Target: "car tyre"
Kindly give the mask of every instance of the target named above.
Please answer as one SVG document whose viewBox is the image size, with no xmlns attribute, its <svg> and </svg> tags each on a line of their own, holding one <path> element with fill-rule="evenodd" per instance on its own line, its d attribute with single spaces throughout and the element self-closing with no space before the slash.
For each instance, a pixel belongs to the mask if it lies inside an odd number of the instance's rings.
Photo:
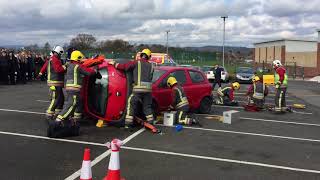
<svg viewBox="0 0 320 180">
<path fill-rule="evenodd" d="M 199 113 L 206 114 L 210 113 L 211 111 L 211 107 L 213 102 L 212 98 L 208 97 L 204 97 L 201 101 L 200 103 L 199 112 Z"/>
</svg>

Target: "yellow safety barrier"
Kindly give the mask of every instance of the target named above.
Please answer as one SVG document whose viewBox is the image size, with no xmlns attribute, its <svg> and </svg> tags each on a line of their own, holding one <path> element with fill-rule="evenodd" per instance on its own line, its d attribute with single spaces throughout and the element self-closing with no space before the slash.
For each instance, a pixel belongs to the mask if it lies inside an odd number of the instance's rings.
<svg viewBox="0 0 320 180">
<path fill-rule="evenodd" d="M 274 78 L 275 80 L 274 75 L 263 75 L 263 83 L 268 86 L 269 85 L 274 85 L 274 80 L 275 82 Z"/>
</svg>

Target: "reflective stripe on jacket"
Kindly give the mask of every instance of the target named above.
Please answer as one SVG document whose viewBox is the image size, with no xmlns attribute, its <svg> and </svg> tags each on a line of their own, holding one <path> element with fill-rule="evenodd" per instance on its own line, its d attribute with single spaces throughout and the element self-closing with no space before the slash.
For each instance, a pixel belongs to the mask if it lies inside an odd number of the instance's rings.
<svg viewBox="0 0 320 180">
<path fill-rule="evenodd" d="M 265 87 L 265 86 L 262 82 L 258 81 L 259 82 L 253 83 L 253 88 L 254 86 L 253 91 L 253 98 L 260 99 L 264 99 Z"/>
<path fill-rule="evenodd" d="M 175 106 L 175 109 L 179 109 L 185 107 L 185 106 L 189 106 L 189 103 L 187 98 L 182 87 L 178 85 L 175 85 L 173 88 L 173 102 L 172 104 L 174 108 Z"/>
<path fill-rule="evenodd" d="M 80 90 L 82 86 L 83 77 L 86 76 L 88 76 L 95 73 L 94 70 L 90 69 L 85 67 L 80 64 L 73 62 L 72 62 L 68 65 L 67 69 L 66 78 L 66 88 L 67 90 L 80 91 Z"/>
<path fill-rule="evenodd" d="M 115 67 L 118 69 L 128 71 L 133 71 L 133 92 L 151 92 L 152 90 L 152 84 L 153 70 L 154 72 L 153 66 L 151 63 L 146 60 L 140 59 L 142 60 L 135 61 L 131 61 L 125 64 L 119 64 L 117 63 Z"/>
<path fill-rule="evenodd" d="M 276 85 L 279 81 L 281 82 L 281 86 L 278 87 L 287 87 L 288 83 L 288 77 L 286 71 L 284 67 L 280 67 L 276 70 L 275 75 L 275 83 Z M 282 82 L 281 81 L 281 77 L 279 76 L 284 76 Z"/>
<path fill-rule="evenodd" d="M 60 59 L 56 55 L 52 55 L 54 56 L 51 56 L 47 64 L 47 82 L 48 86 L 64 86 L 64 76 L 65 68 L 62 64 Z"/>
</svg>

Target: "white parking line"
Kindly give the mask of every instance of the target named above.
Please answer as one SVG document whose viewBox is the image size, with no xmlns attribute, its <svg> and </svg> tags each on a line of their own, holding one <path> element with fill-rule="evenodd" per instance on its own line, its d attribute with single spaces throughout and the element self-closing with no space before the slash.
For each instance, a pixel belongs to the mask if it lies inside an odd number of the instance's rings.
<svg viewBox="0 0 320 180">
<path fill-rule="evenodd" d="M 91 167 L 95 166 L 98 163 L 105 158 L 111 154 L 111 150 L 108 150 L 96 158 L 91 162 Z M 146 130 L 143 128 L 142 128 L 125 139 L 123 141 L 124 145 L 125 144 Z M 64 179 L 67 180 L 72 180 L 76 179 L 80 176 L 81 170 L 80 168 L 79 170 L 75 172 L 71 175 Z"/>
<path fill-rule="evenodd" d="M 319 174 L 320 172 L 319 170 L 304 169 L 291 167 L 286 166 L 282 166 L 269 164 L 261 163 L 246 161 L 237 160 L 221 158 L 204 156 L 196 155 L 181 153 L 172 152 L 166 151 L 162 151 L 150 149 L 138 148 L 124 146 L 124 147 L 121 148 L 125 149 L 139 151 L 155 153 L 162 154 L 178 156 L 193 158 L 210 160 L 224 162 L 240 164 L 255 166 L 272 168 L 276 169 L 280 169 L 292 171 L 303 172 L 311 173 L 315 173 Z"/>
<path fill-rule="evenodd" d="M 121 146 L 122 149 L 138 151 L 169 155 L 186 157 L 199 159 L 203 159 L 223 162 L 241 164 L 255 166 L 271 168 L 278 169 L 293 171 L 299 172 L 316 173 L 320 173 L 320 170 L 304 169 L 299 168 L 277 165 L 269 164 L 254 162 L 238 160 L 221 158 L 217 157 L 213 157 L 197 155 L 181 153 L 167 151 L 163 151 L 150 149 L 141 148 L 125 146 Z M 0 131 L 0 134 L 18 136 L 32 138 L 41 139 L 64 142 L 81 144 L 98 146 L 105 147 L 106 147 L 106 145 L 102 143 L 89 142 L 85 141 L 81 141 L 65 139 L 58 139 L 50 138 L 42 136 L 32 135 L 27 134 L 15 133 Z M 95 165 L 109 155 L 112 151 L 108 150 L 96 158 L 91 162 L 91 166 Z M 144 131 L 144 129 L 140 129 L 140 130 L 131 135 L 123 141 L 126 143 Z M 80 175 L 80 170 L 79 170 L 70 176 L 65 179 L 67 180 L 72 180 L 77 179 Z"/>
<path fill-rule="evenodd" d="M 27 111 L 21 110 L 7 109 L 0 109 L 0 111 L 11 112 L 25 113 L 32 114 L 45 115 L 46 113 L 39 112 Z"/>
<path fill-rule="evenodd" d="M 272 138 L 284 139 L 291 140 L 303 141 L 310 142 L 315 142 L 320 143 L 320 140 L 318 139 L 299 138 L 295 137 L 283 136 L 278 135 L 264 134 L 256 133 L 244 132 L 238 131 L 224 130 L 214 129 L 202 128 L 194 127 L 184 126 L 185 129 L 189 129 L 198 130 L 207 131 L 223 133 L 238 134 L 245 135 L 256 136 Z M 164 125 L 160 125 L 158 126 L 162 126 Z"/>
<path fill-rule="evenodd" d="M 212 105 L 212 107 L 218 107 L 227 108 L 240 109 L 244 109 L 244 107 L 240 106 L 231 106 L 217 105 Z M 310 112 L 305 112 L 297 111 L 293 110 L 292 113 L 301 114 L 307 115 L 311 115 L 314 113 Z"/>
<path fill-rule="evenodd" d="M 54 141 L 64 142 L 80 144 L 92 145 L 97 146 L 101 146 L 106 147 L 106 145 L 101 143 L 97 143 L 84 141 L 71 140 L 67 139 L 62 139 L 50 138 L 43 136 L 33 135 L 18 133 L 14 133 L 10 132 L 0 131 L 0 134 L 7 135 L 18 136 L 23 137 L 40 139 Z M 112 151 L 108 150 L 96 158 L 92 161 L 91 166 L 92 167 L 108 156 L 111 152 Z M 142 128 L 126 138 L 126 139 L 123 140 L 124 145 L 125 144 L 146 130 L 143 128 Z M 72 180 L 77 179 L 80 175 L 80 173 L 81 169 L 80 169 L 74 173 L 65 179 L 69 180 Z"/>
<path fill-rule="evenodd" d="M 291 121 L 284 121 L 272 120 L 264 119 L 260 119 L 245 117 L 240 117 L 240 119 L 248 120 L 257 121 L 271 122 L 278 123 L 291 124 L 300 125 L 311 126 L 315 126 L 320 127 L 320 124 L 304 123 L 297 122 Z"/>
<path fill-rule="evenodd" d="M 35 100 L 39 102 L 49 103 L 51 101 L 45 100 Z"/>
</svg>

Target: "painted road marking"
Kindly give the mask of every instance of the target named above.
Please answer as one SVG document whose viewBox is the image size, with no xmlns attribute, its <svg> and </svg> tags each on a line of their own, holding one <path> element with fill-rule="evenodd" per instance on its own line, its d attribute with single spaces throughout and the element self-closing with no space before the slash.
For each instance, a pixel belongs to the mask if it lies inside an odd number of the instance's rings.
<svg viewBox="0 0 320 180">
<path fill-rule="evenodd" d="M 283 136 L 277 135 L 265 134 L 255 133 L 245 132 L 237 131 L 225 130 L 215 129 L 201 128 L 195 127 L 183 126 L 183 128 L 188 129 L 197 130 L 208 131 L 222 133 L 239 134 L 244 135 L 257 136 L 262 137 L 275 138 L 282 139 L 295 140 L 299 141 L 314 142 L 320 143 L 320 141 L 319 139 L 315 139 L 301 138 L 295 137 Z M 166 127 L 175 127 L 173 126 L 165 126 L 160 124 L 160 125 L 157 126 Z"/>
<path fill-rule="evenodd" d="M 240 109 L 244 109 L 244 107 L 240 106 L 231 106 L 217 105 L 212 105 L 212 107 L 216 107 L 229 108 Z M 305 112 L 297 111 L 293 110 L 292 113 L 301 114 L 307 115 L 311 115 L 314 113 L 310 112 Z M 290 113 L 289 111 L 288 113 Z"/>
<path fill-rule="evenodd" d="M 35 101 L 47 103 L 51 102 L 52 101 L 44 100 L 37 100 Z"/>
<path fill-rule="evenodd" d="M 320 127 L 320 124 L 304 123 L 297 122 L 291 121 L 284 121 L 272 120 L 264 119 L 260 119 L 245 117 L 240 117 L 240 119 L 248 120 L 257 121 L 272 122 L 276 123 L 291 124 L 300 125 L 311 126 L 315 126 Z"/>
<path fill-rule="evenodd" d="M 153 153 L 170 155 L 186 157 L 193 158 L 210 160 L 224 162 L 240 164 L 255 166 L 272 168 L 276 169 L 280 169 L 292 171 L 303 172 L 311 173 L 315 173 L 319 174 L 320 172 L 319 170 L 306 169 L 296 168 L 292 167 L 275 165 L 262 163 L 253 162 L 247 161 L 243 161 L 239 160 L 229 159 L 214 157 L 204 156 L 196 155 L 181 153 L 172 152 L 166 151 L 162 151 L 150 149 L 139 148 L 124 146 L 123 149 L 125 149 L 137 151 L 149 152 Z"/>
<path fill-rule="evenodd" d="M 110 149 L 108 150 L 96 158 L 91 162 L 91 167 L 95 166 L 98 163 L 111 154 L 111 150 Z M 146 128 L 142 128 L 125 139 L 123 140 L 123 144 L 126 144 L 127 143 L 134 138 L 146 130 L 144 129 Z M 79 170 L 75 172 L 71 175 L 64 179 L 67 180 L 71 180 L 78 179 L 79 175 L 80 177 L 81 169 L 79 169 Z M 107 147 L 105 146 L 107 145 L 103 144 L 104 147 Z"/>
<path fill-rule="evenodd" d="M 6 109 L 0 109 L 0 111 L 11 112 L 25 113 L 32 114 L 44 115 L 47 113 L 38 112 L 28 111 L 20 110 Z"/>
<path fill-rule="evenodd" d="M 106 145 L 102 143 L 98 143 L 83 141 L 72 140 L 66 139 L 61 139 L 51 138 L 43 136 L 33 135 L 25 134 L 0 131 L 0 134 L 7 135 L 18 136 L 23 137 L 40 139 L 54 141 L 64 142 L 82 144 L 98 146 L 101 146 L 106 147 Z M 96 158 L 91 162 L 91 167 L 92 167 L 108 156 L 111 152 L 111 150 L 108 150 Z M 128 143 L 132 139 L 140 134 L 146 130 L 143 128 L 142 128 L 126 138 L 123 141 L 124 144 Z M 74 173 L 65 179 L 69 180 L 72 180 L 77 179 L 80 175 L 80 173 L 81 169 L 80 169 Z"/>
<path fill-rule="evenodd" d="M 320 172 L 319 170 L 305 169 L 286 166 L 277 165 L 269 164 L 254 162 L 238 160 L 221 158 L 217 157 L 213 157 L 197 155 L 181 153 L 167 151 L 163 151 L 150 149 L 141 148 L 126 146 L 121 146 L 122 149 L 138 151 L 169 155 L 186 157 L 199 159 L 203 159 L 223 162 L 241 164 L 255 166 L 271 168 L 278 169 L 293 171 L 300 172 L 315 173 L 319 174 Z M 33 138 L 49 140 L 73 143 L 98 146 L 106 147 L 106 145 L 102 143 L 89 142 L 85 141 L 80 141 L 64 139 L 55 139 L 42 136 L 15 133 L 0 131 L 0 134 L 17 136 Z M 91 162 L 91 166 L 93 166 L 102 160 L 110 154 L 110 150 L 109 150 L 99 156 L 94 160 Z M 144 131 L 144 129 L 140 129 L 140 130 L 136 132 L 124 140 L 124 143 L 126 143 Z M 72 180 L 77 179 L 80 175 L 80 171 L 78 171 L 65 179 L 67 180 Z"/>
</svg>

